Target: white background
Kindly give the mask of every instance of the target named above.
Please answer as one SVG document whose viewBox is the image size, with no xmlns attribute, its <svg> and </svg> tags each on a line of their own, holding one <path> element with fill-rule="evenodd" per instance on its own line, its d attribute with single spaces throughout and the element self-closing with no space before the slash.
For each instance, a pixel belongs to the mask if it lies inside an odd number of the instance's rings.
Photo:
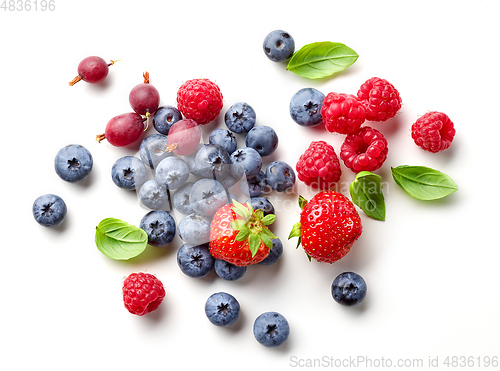
<svg viewBox="0 0 500 371">
<path fill-rule="evenodd" d="M 497 177 L 499 125 L 498 111 L 499 61 L 498 43 L 500 2 L 493 0 L 445 1 L 332 1 L 300 2 L 134 1 L 55 1 L 55 11 L 0 11 L 0 106 L 2 122 L 2 236 L 0 266 L 0 330 L 4 343 L 0 351 L 0 367 L 5 370 L 171 369 L 176 364 L 188 369 L 288 369 L 307 359 L 365 357 L 375 360 L 422 359 L 426 369 L 429 357 L 439 357 L 440 367 L 447 356 L 499 356 L 500 309 Z M 284 242 L 285 253 L 277 265 L 250 267 L 241 281 L 225 282 L 212 273 L 204 279 L 191 279 L 180 272 L 175 259 L 180 239 L 163 249 L 148 248 L 142 256 L 127 262 L 114 261 L 101 254 L 94 245 L 95 226 L 105 217 L 115 217 L 137 225 L 147 211 L 139 206 L 135 193 L 117 188 L 110 179 L 110 168 L 118 157 L 135 154 L 138 146 L 120 149 L 94 140 L 112 116 L 131 111 L 128 101 L 129 90 L 142 81 L 142 72 L 149 71 L 152 84 L 161 92 L 161 104 L 175 104 L 176 90 L 186 80 L 204 77 L 216 82 L 224 95 L 224 111 L 233 103 L 244 100 L 256 109 L 258 125 L 271 125 L 281 138 L 278 150 L 264 165 L 277 158 L 293 165 L 312 140 L 326 140 L 339 152 L 344 136 L 298 126 L 289 117 L 288 106 L 292 94 L 304 87 L 354 94 L 364 81 L 374 76 L 388 79 L 400 92 L 404 104 L 397 117 L 384 123 L 368 123 L 385 134 L 389 142 L 389 157 L 378 173 L 384 178 L 387 215 L 386 222 L 372 220 L 361 212 L 364 232 L 346 257 L 335 264 L 309 263 L 302 249 L 286 237 L 299 216 L 298 192 L 309 198 L 315 193 L 299 183 L 293 195 L 270 195 L 278 213 L 273 230 Z M 285 29 L 295 38 L 296 48 L 315 41 L 339 41 L 355 49 L 361 57 L 344 73 L 318 81 L 305 79 L 285 70 L 286 65 L 270 62 L 261 50 L 264 37 L 274 29 Z M 429 166 L 451 175 L 460 191 L 440 201 L 425 202 L 410 198 L 393 182 L 389 168 L 403 164 Z M 121 294 L 122 279 L 137 270 L 153 273 L 163 282 L 168 294 L 157 312 L 141 317 L 130 315 L 123 306 Z M 458 132 L 450 149 L 436 155 L 417 148 L 410 136 L 411 123 L 431 109 L 448 113 Z M 95 158 L 92 173 L 82 184 L 68 184 L 58 178 L 52 167 L 58 149 L 73 142 L 86 146 Z M 252 333 L 253 321 L 262 311 L 280 311 L 288 320 L 292 329 L 288 342 L 279 349 L 267 349 L 256 342 Z M 359 307 L 347 308 L 334 303 L 329 290 L 332 280 L 344 270 L 360 273 L 369 285 L 366 300 Z M 232 328 L 217 328 L 204 315 L 204 301 L 216 291 L 229 291 L 241 303 L 241 317 Z M 67 219 L 59 229 L 42 228 L 34 221 L 30 210 L 34 199 L 45 193 L 59 194 L 68 204 Z M 123 60 L 111 67 L 106 83 L 95 86 L 81 82 L 69 88 L 79 61 L 90 55 Z M 341 191 L 346 193 L 354 174 L 342 165 Z M 225 127 L 221 117 L 204 129 L 205 140 L 214 127 Z"/>
</svg>

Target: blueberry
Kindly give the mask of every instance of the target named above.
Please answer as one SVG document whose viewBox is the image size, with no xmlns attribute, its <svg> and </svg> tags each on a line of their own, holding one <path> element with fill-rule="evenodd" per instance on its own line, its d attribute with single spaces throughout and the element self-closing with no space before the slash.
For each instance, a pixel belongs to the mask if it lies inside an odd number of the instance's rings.
<svg viewBox="0 0 500 371">
<path fill-rule="evenodd" d="M 260 155 L 254 148 L 248 147 L 238 149 L 230 155 L 230 161 L 233 166 L 231 166 L 230 170 L 233 176 L 238 179 L 245 175 L 247 179 L 255 177 L 259 172 L 262 166 L 262 159 Z"/>
<path fill-rule="evenodd" d="M 189 168 L 187 164 L 180 158 L 176 157 L 167 157 L 161 161 L 158 165 L 156 169 L 155 175 L 155 179 L 160 183 L 166 186 L 170 190 L 175 189 L 186 183 L 189 177 Z"/>
<path fill-rule="evenodd" d="M 362 277 L 358 274 L 353 272 L 345 272 L 338 275 L 334 280 L 331 288 L 332 296 L 337 303 L 347 306 L 353 306 L 358 304 L 363 301 L 366 295 L 367 287 L 366 283 Z"/>
<path fill-rule="evenodd" d="M 272 239 L 273 245 L 273 246 L 268 256 L 258 264 L 265 265 L 269 265 L 273 264 L 279 260 L 281 256 L 283 251 L 283 247 L 282 243 L 280 239 Z"/>
<path fill-rule="evenodd" d="M 271 127 L 267 126 L 256 126 L 247 133 L 245 140 L 246 146 L 254 148 L 261 156 L 268 156 L 275 152 L 275 151 L 278 146 L 278 137 L 275 131 Z"/>
<path fill-rule="evenodd" d="M 159 163 L 165 158 L 173 155 L 173 152 L 167 150 L 167 136 L 160 134 L 153 134 L 143 139 L 140 145 L 139 154 L 143 162 L 152 169 L 155 169 Z"/>
<path fill-rule="evenodd" d="M 67 212 L 67 208 L 65 203 L 62 198 L 56 195 L 52 194 L 46 194 L 37 198 L 34 202 L 32 208 L 33 215 L 36 221 L 41 225 L 47 227 L 52 227 L 61 224 L 64 220 Z"/>
<path fill-rule="evenodd" d="M 160 133 L 164 135 L 168 135 L 169 130 L 173 124 L 182 119 L 182 115 L 178 109 L 174 107 L 169 105 L 164 105 L 166 106 L 159 107 L 156 111 L 153 118 L 153 124 L 155 129 Z"/>
<path fill-rule="evenodd" d="M 307 127 L 313 127 L 322 123 L 321 108 L 323 106 L 325 95 L 314 88 L 302 88 L 291 98 L 289 108 L 290 114 L 293 120 L 299 125 Z"/>
<path fill-rule="evenodd" d="M 229 155 L 235 151 L 237 147 L 236 139 L 233 133 L 228 130 L 224 129 L 216 129 L 212 131 L 209 137 L 209 144 L 217 144 L 221 146 L 226 150 Z"/>
<path fill-rule="evenodd" d="M 233 165 L 223 165 L 222 168 L 222 174 L 216 176 L 216 180 L 220 182 L 226 190 L 233 186 L 234 185 L 238 182 L 238 178 L 234 177 L 231 172 L 231 167 L 232 169 Z"/>
<path fill-rule="evenodd" d="M 218 209 L 227 203 L 227 194 L 221 183 L 212 179 L 200 179 L 194 183 L 191 189 L 189 198 L 190 200 L 191 206 L 196 213 L 207 216 L 214 215 Z"/>
<path fill-rule="evenodd" d="M 253 197 L 245 201 L 245 203 L 249 202 L 250 204 L 254 209 L 254 210 L 261 209 L 263 210 L 265 216 L 269 214 L 275 214 L 275 210 L 274 207 L 268 199 L 263 197 Z"/>
<path fill-rule="evenodd" d="M 252 198 L 259 197 L 263 195 L 267 188 L 267 183 L 266 176 L 263 171 L 259 171 L 259 172 L 254 178 L 249 179 L 245 182 L 240 180 L 240 188 L 243 193 L 248 196 Z"/>
<path fill-rule="evenodd" d="M 198 245 L 210 242 L 210 236 L 211 220 L 209 217 L 193 213 L 181 219 L 177 228 L 178 234 L 181 239 L 186 243 L 194 245 Z"/>
<path fill-rule="evenodd" d="M 74 183 L 81 181 L 87 177 L 92 170 L 93 162 L 92 156 L 86 148 L 80 145 L 74 144 L 63 147 L 57 152 L 54 163 L 56 172 L 59 177 L 67 182 Z"/>
<path fill-rule="evenodd" d="M 197 245 L 184 244 L 178 251 L 177 256 L 177 263 L 182 272 L 188 276 L 195 278 L 200 278 L 208 275 L 214 266 L 214 259 L 209 250 L 208 243 L 207 244 Z"/>
<path fill-rule="evenodd" d="M 190 203 L 189 198 L 190 191 L 194 183 L 188 182 L 178 188 L 177 188 L 173 196 L 173 204 L 176 209 L 181 213 L 186 215 L 194 213 Z"/>
<path fill-rule="evenodd" d="M 253 328 L 253 332 L 256 339 L 259 343 L 267 347 L 278 347 L 285 343 L 289 336 L 290 330 L 289 324 L 284 316 L 276 312 L 265 312 L 256 318 Z"/>
<path fill-rule="evenodd" d="M 211 295 L 207 300 L 205 306 L 205 312 L 207 317 L 212 324 L 223 327 L 229 326 L 236 322 L 239 316 L 240 308 L 239 302 L 230 294 L 223 292 L 219 292 Z"/>
<path fill-rule="evenodd" d="M 148 243 L 153 246 L 158 247 L 162 247 L 166 246 L 172 242 L 175 236 L 175 220 L 168 212 L 161 210 L 155 210 L 157 211 L 152 211 L 146 214 L 142 219 L 139 227 L 147 233 L 148 237 Z"/>
<path fill-rule="evenodd" d="M 256 114 L 254 110 L 251 106 L 243 102 L 239 102 L 232 105 L 226 112 L 224 117 L 225 123 L 229 130 L 233 132 L 238 134 L 247 133 L 254 127 L 256 120 Z"/>
<path fill-rule="evenodd" d="M 169 205 L 169 200 L 170 196 L 169 193 L 164 185 L 153 179 L 145 182 L 141 187 L 139 191 L 139 198 L 141 203 L 146 207 L 153 210 L 159 210 Z"/>
<path fill-rule="evenodd" d="M 295 181 L 295 175 L 294 171 L 292 167 L 286 163 L 282 161 L 274 161 L 267 167 L 266 172 L 266 176 L 267 184 L 275 191 L 280 192 L 284 192 L 294 187 Z"/>
<path fill-rule="evenodd" d="M 237 266 L 233 264 L 226 261 L 219 259 L 215 260 L 214 268 L 217 275 L 224 280 L 233 281 L 240 279 L 245 273 L 248 267 L 244 266 Z"/>
<path fill-rule="evenodd" d="M 290 58 L 293 54 L 295 49 L 295 45 L 293 37 L 288 33 L 282 30 L 276 30 L 269 33 L 265 38 L 263 44 L 263 48 L 264 52 L 268 58 L 272 61 L 277 62 L 283 62 Z"/>
<path fill-rule="evenodd" d="M 229 155 L 225 149 L 221 146 L 217 144 L 206 144 L 197 152 L 194 163 L 194 170 L 197 175 L 207 178 L 211 178 L 215 175 L 215 176 L 219 176 L 225 173 L 228 169 L 228 167 L 222 165 L 226 165 L 230 163 Z"/>
<path fill-rule="evenodd" d="M 116 161 L 112 167 L 111 172 L 112 180 L 118 187 L 129 190 L 139 189 L 146 180 L 146 168 L 143 162 L 137 158 L 133 156 L 125 156 L 120 158 Z"/>
<path fill-rule="evenodd" d="M 183 160 L 185 161 L 189 168 L 190 172 L 196 175 L 195 170 L 195 158 L 198 152 L 201 148 L 205 146 L 205 144 L 201 143 L 198 146 L 197 150 L 195 150 L 192 154 L 183 156 Z"/>
</svg>

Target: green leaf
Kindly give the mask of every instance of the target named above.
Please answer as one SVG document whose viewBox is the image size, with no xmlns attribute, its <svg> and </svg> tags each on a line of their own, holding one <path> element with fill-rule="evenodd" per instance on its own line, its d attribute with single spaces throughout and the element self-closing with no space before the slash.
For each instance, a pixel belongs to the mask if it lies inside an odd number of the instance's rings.
<svg viewBox="0 0 500 371">
<path fill-rule="evenodd" d="M 263 219 L 264 215 L 264 213 L 262 209 L 259 209 L 255 211 L 255 215 L 256 219 L 261 220 Z"/>
<path fill-rule="evenodd" d="M 261 221 L 263 225 L 269 225 L 275 222 L 276 216 L 273 214 L 269 214 L 263 218 L 262 219 Z"/>
<path fill-rule="evenodd" d="M 250 230 L 246 227 L 244 228 L 242 228 L 235 238 L 238 241 L 243 241 L 248 238 L 248 237 L 250 234 Z"/>
<path fill-rule="evenodd" d="M 289 235 L 288 239 L 290 239 L 294 237 L 301 237 L 301 224 L 302 223 L 298 222 L 293 226 L 292 230 Z"/>
<path fill-rule="evenodd" d="M 251 233 L 249 236 L 249 247 L 252 254 L 252 257 L 254 257 L 260 247 L 261 239 L 258 234 Z"/>
<path fill-rule="evenodd" d="M 262 228 L 261 235 L 264 234 L 266 235 L 272 239 L 277 239 L 278 237 L 273 234 L 267 227 L 263 227 L 265 228 Z"/>
<path fill-rule="evenodd" d="M 263 233 L 261 233 L 260 237 L 261 239 L 269 249 L 272 249 L 273 245 L 272 241 L 270 237 Z"/>
<path fill-rule="evenodd" d="M 244 205 L 235 200 L 234 200 L 232 208 L 235 213 L 244 219 L 247 220 L 250 218 L 251 214 L 250 210 Z"/>
<path fill-rule="evenodd" d="M 231 228 L 233 228 L 235 230 L 242 230 L 246 225 L 246 221 L 239 219 L 231 221 Z"/>
<path fill-rule="evenodd" d="M 308 202 L 303 196 L 299 195 L 298 201 L 300 209 L 303 210 L 305 206 L 306 206 Z"/>
<path fill-rule="evenodd" d="M 95 239 L 96 246 L 102 253 L 110 258 L 117 260 L 127 260 L 137 256 L 145 250 L 148 242 L 148 237 L 145 231 L 139 228 L 121 220 L 113 218 L 106 218 L 101 221 L 96 228 Z"/>
<path fill-rule="evenodd" d="M 341 43 L 325 41 L 312 43 L 304 46 L 292 56 L 288 63 L 287 70 L 288 70 L 300 76 L 312 79 L 322 78 L 342 71 L 354 63 L 358 58 L 358 54 L 352 49 Z"/>
<path fill-rule="evenodd" d="M 357 175 L 355 180 L 350 184 L 350 193 L 353 203 L 359 207 L 370 217 L 377 220 L 385 221 L 385 204 L 382 189 L 382 180 L 381 176 L 367 171 L 360 171 Z"/>
<path fill-rule="evenodd" d="M 415 198 L 422 200 L 433 200 L 442 198 L 458 190 L 458 187 L 454 181 L 447 175 L 437 170 L 422 166 L 413 166 L 403 165 L 395 168 L 391 168 L 393 177 L 396 183 L 404 189 L 406 193 Z"/>
</svg>

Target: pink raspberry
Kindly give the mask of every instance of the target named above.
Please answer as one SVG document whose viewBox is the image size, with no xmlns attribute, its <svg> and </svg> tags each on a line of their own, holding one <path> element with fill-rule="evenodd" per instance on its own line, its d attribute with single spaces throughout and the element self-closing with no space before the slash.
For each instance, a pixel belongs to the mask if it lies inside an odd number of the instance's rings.
<svg viewBox="0 0 500 371">
<path fill-rule="evenodd" d="M 345 166 L 357 173 L 361 171 L 374 171 L 381 167 L 386 159 L 388 151 L 387 142 L 386 138 L 377 130 L 367 126 L 364 127 L 353 133 L 347 135 L 341 148 L 340 157 L 344 162 Z"/>
<path fill-rule="evenodd" d="M 420 117 L 412 126 L 411 131 L 412 131 L 411 135 L 416 144 L 423 149 L 428 151 L 434 153 L 447 149 L 451 144 L 454 138 L 455 134 L 454 124 L 453 123 L 446 114 L 434 111 L 433 112 L 429 112 Z"/>
<path fill-rule="evenodd" d="M 324 190 L 329 189 L 339 181 L 341 174 L 339 160 L 332 146 L 323 141 L 313 141 L 308 148 L 300 157 L 296 165 L 299 180 L 303 181 L 306 185 Z"/>
<path fill-rule="evenodd" d="M 199 125 L 204 125 L 214 120 L 219 114 L 223 106 L 223 97 L 218 86 L 208 79 L 193 79 L 185 82 L 179 89 L 177 93 L 177 100 L 178 108 L 184 116 L 186 118 L 195 120 Z"/>
<path fill-rule="evenodd" d="M 165 296 L 165 291 L 162 282 L 151 274 L 139 272 L 141 273 L 132 273 L 124 281 L 122 290 L 123 294 L 124 305 L 130 313 L 141 316 L 157 309 Z"/>
<path fill-rule="evenodd" d="M 330 92 L 325 98 L 321 109 L 321 113 L 326 129 L 330 132 L 335 132 L 343 134 L 351 133 L 357 130 L 362 125 L 365 120 L 365 107 L 357 100 L 355 96 L 348 94 Z"/>
<path fill-rule="evenodd" d="M 394 117 L 401 107 L 402 100 L 398 92 L 393 85 L 386 80 L 377 77 L 373 77 L 362 84 L 357 94 L 358 100 L 363 103 L 366 108 L 366 119 L 372 121 L 384 121 L 393 117 Z"/>
</svg>

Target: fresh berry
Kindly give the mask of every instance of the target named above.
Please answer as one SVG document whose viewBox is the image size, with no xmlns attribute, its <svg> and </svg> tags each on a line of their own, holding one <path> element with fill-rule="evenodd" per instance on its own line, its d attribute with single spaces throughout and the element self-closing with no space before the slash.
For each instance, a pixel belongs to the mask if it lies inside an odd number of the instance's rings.
<svg viewBox="0 0 500 371">
<path fill-rule="evenodd" d="M 239 279 L 243 277 L 247 270 L 247 266 L 238 266 L 228 262 L 220 259 L 216 259 L 214 266 L 215 273 L 221 278 L 228 281 L 234 281 Z"/>
<path fill-rule="evenodd" d="M 236 138 L 232 132 L 228 130 L 224 129 L 216 129 L 209 135 L 209 144 L 217 144 L 223 147 L 228 153 L 230 155 L 236 150 L 237 146 Z"/>
<path fill-rule="evenodd" d="M 278 137 L 275 131 L 271 127 L 267 126 L 256 126 L 249 131 L 246 136 L 245 141 L 246 146 L 253 148 L 262 156 L 268 156 L 275 152 L 275 151 L 278 146 Z"/>
<path fill-rule="evenodd" d="M 211 219 L 207 216 L 205 216 L 193 213 L 189 215 L 184 217 L 179 223 L 177 230 L 179 238 L 188 244 L 195 245 L 199 245 L 210 242 L 210 235 Z"/>
<path fill-rule="evenodd" d="M 155 169 L 160 162 L 165 158 L 173 155 L 173 153 L 167 149 L 168 144 L 166 136 L 161 134 L 153 134 L 143 139 L 140 145 L 139 152 L 141 159 L 146 165 L 152 169 Z"/>
<path fill-rule="evenodd" d="M 130 313 L 141 316 L 157 309 L 165 297 L 165 292 L 163 284 L 158 278 L 151 274 L 140 272 L 130 274 L 124 281 L 122 290 L 123 294 L 124 305 Z"/>
<path fill-rule="evenodd" d="M 306 127 L 313 127 L 322 123 L 321 109 L 324 103 L 325 95 L 319 91 L 313 88 L 302 88 L 291 98 L 289 108 L 290 114 L 293 120 L 299 125 Z"/>
<path fill-rule="evenodd" d="M 187 164 L 180 158 L 172 156 L 164 159 L 160 162 L 156 168 L 155 175 L 155 179 L 170 190 L 175 189 L 186 183 L 189 177 L 189 169 Z"/>
<path fill-rule="evenodd" d="M 67 207 L 65 203 L 62 198 L 56 195 L 52 194 L 47 194 L 37 198 L 34 202 L 32 208 L 33 215 L 35 220 L 41 225 L 47 227 L 53 227 L 61 224 L 64 220 L 67 213 Z"/>
<path fill-rule="evenodd" d="M 224 117 L 225 123 L 229 130 L 235 133 L 240 134 L 248 133 L 254 126 L 256 121 L 256 115 L 255 111 L 251 106 L 243 102 L 239 102 L 232 105 L 226 112 Z"/>
<path fill-rule="evenodd" d="M 257 196 L 258 197 L 253 197 L 244 202 L 246 203 L 249 202 L 251 206 L 256 210 L 260 209 L 263 210 L 265 216 L 269 214 L 275 214 L 275 210 L 273 205 L 272 204 L 268 199 L 263 197 Z"/>
<path fill-rule="evenodd" d="M 129 96 L 129 102 L 133 110 L 140 115 L 144 115 L 148 116 L 155 113 L 159 105 L 160 98 L 158 90 L 153 86 L 149 82 L 149 74 L 150 73 L 146 72 L 143 74 L 144 78 L 144 83 L 137 85 L 130 91 Z"/>
<path fill-rule="evenodd" d="M 233 176 L 231 172 L 231 167 L 232 169 L 233 165 L 223 164 L 221 168 L 225 170 L 220 175 L 216 175 L 215 179 L 221 183 L 223 185 L 224 189 L 228 190 L 230 188 L 238 182 L 238 179 Z"/>
<path fill-rule="evenodd" d="M 203 143 L 199 143 L 196 150 L 192 153 L 189 155 L 187 155 L 183 156 L 183 160 L 188 164 L 189 169 L 191 173 L 195 174 L 195 159 L 197 154 L 199 150 L 205 146 L 205 144 Z"/>
<path fill-rule="evenodd" d="M 190 191 L 189 199 L 191 206 L 196 213 L 207 216 L 215 215 L 216 211 L 228 202 L 227 198 L 227 194 L 222 184 L 216 180 L 205 178 L 199 180 L 194 183 Z"/>
<path fill-rule="evenodd" d="M 274 62 L 283 62 L 290 58 L 293 54 L 295 49 L 295 45 L 293 37 L 288 33 L 282 30 L 274 30 L 267 35 L 264 40 L 263 44 L 263 48 L 264 52 L 269 59 Z"/>
<path fill-rule="evenodd" d="M 332 263 L 339 260 L 347 254 L 353 244 L 362 233 L 362 229 L 361 220 L 352 202 L 346 197 L 340 193 L 333 191 L 324 191 L 317 194 L 308 202 L 303 198 L 299 196 L 299 204 L 301 208 L 300 222 L 295 224 L 290 234 L 289 239 L 293 237 L 299 237 L 299 244 L 301 243 L 308 256 L 322 262 Z"/>
<path fill-rule="evenodd" d="M 280 239 L 272 239 L 273 246 L 271 250 L 269 255 L 262 261 L 257 264 L 264 265 L 271 265 L 277 262 L 280 258 L 283 252 L 283 247 L 282 243 Z"/>
<path fill-rule="evenodd" d="M 156 210 L 148 213 L 142 218 L 139 227 L 147 233 L 148 237 L 148 243 L 153 246 L 158 247 L 162 247 L 166 246 L 172 242 L 175 236 L 175 220 L 168 212 L 161 210 Z"/>
<path fill-rule="evenodd" d="M 333 298 L 337 303 L 347 306 L 353 306 L 358 304 L 364 300 L 367 292 L 367 286 L 364 280 L 359 274 L 352 272 L 345 272 L 338 275 L 334 280 L 331 287 L 331 290 Z"/>
<path fill-rule="evenodd" d="M 329 144 L 323 141 L 313 141 L 305 152 L 300 157 L 296 165 L 298 179 L 302 181 L 307 185 L 317 189 L 326 190 L 332 187 L 340 180 L 341 174 L 341 170 L 338 158 L 333 147 Z"/>
<path fill-rule="evenodd" d="M 252 197 L 250 198 L 258 197 L 262 196 L 266 191 L 268 186 L 266 178 L 266 174 L 262 171 L 258 171 L 260 172 L 254 177 L 246 180 L 246 183 L 244 179 L 240 180 L 240 190 L 247 196 Z"/>
<path fill-rule="evenodd" d="M 433 112 L 429 112 L 420 117 L 412 126 L 411 131 L 411 136 L 416 144 L 423 149 L 433 153 L 439 152 L 449 148 L 454 138 L 455 134 L 454 124 L 453 123 L 446 114 L 434 111 Z"/>
<path fill-rule="evenodd" d="M 143 132 L 144 130 L 144 125 L 142 116 L 134 112 L 119 115 L 114 117 L 107 123 L 104 134 L 97 135 L 96 138 L 99 143 L 105 139 L 114 146 L 120 147 L 128 145 L 138 140 Z"/>
<path fill-rule="evenodd" d="M 345 139 L 341 147 L 340 157 L 343 161 L 346 167 L 357 173 L 361 171 L 373 171 L 379 169 L 387 158 L 388 148 L 388 144 L 386 138 L 377 130 L 367 126 L 364 126 L 355 132 L 348 134 Z"/>
<path fill-rule="evenodd" d="M 173 205 L 180 213 L 188 215 L 194 213 L 194 211 L 191 206 L 189 199 L 189 195 L 192 187 L 194 183 L 192 182 L 188 182 L 183 185 L 177 188 L 173 196 Z"/>
<path fill-rule="evenodd" d="M 109 66 L 113 65 L 117 61 L 111 61 L 108 65 L 102 58 L 95 56 L 91 56 L 84 59 L 79 63 L 77 71 L 78 71 L 78 75 L 68 84 L 71 86 L 82 80 L 89 83 L 98 83 L 103 81 L 107 77 L 109 70 Z"/>
<path fill-rule="evenodd" d="M 233 152 L 230 157 L 230 162 L 233 166 L 232 165 L 230 169 L 231 173 L 236 179 L 240 179 L 244 174 L 247 179 L 255 177 L 261 169 L 262 165 L 262 159 L 260 155 L 254 148 L 248 147 L 243 147 Z"/>
<path fill-rule="evenodd" d="M 206 277 L 213 269 L 215 260 L 210 253 L 207 242 L 207 244 L 197 245 L 184 244 L 179 249 L 177 255 L 177 262 L 179 267 L 183 273 L 190 277 L 197 278 Z"/>
<path fill-rule="evenodd" d="M 200 143 L 201 135 L 201 130 L 196 121 L 189 119 L 182 119 L 173 124 L 169 130 L 169 134 L 167 140 L 168 145 L 167 149 L 174 152 L 176 154 L 182 156 L 189 155 L 196 151 Z"/>
<path fill-rule="evenodd" d="M 185 82 L 179 89 L 177 93 L 177 100 L 178 108 L 186 118 L 195 120 L 199 125 L 204 125 L 214 120 L 219 114 L 223 106 L 223 97 L 218 86 L 208 79 L 193 79 Z"/>
<path fill-rule="evenodd" d="M 146 207 L 153 210 L 160 210 L 169 205 L 170 196 L 168 191 L 164 184 L 152 179 L 145 182 L 141 187 L 138 194 L 141 203 Z"/>
<path fill-rule="evenodd" d="M 211 295 L 207 300 L 205 306 L 205 314 L 211 323 L 217 326 L 224 327 L 229 326 L 236 322 L 239 316 L 240 310 L 239 302 L 230 294 L 223 292 L 219 292 Z"/>
<path fill-rule="evenodd" d="M 253 333 L 257 341 L 264 346 L 273 348 L 278 347 L 285 343 L 289 337 L 290 329 L 289 324 L 285 317 L 279 313 L 275 312 L 265 312 L 255 319 L 253 329 Z"/>
<path fill-rule="evenodd" d="M 165 105 L 158 108 L 155 112 L 153 119 L 153 123 L 154 127 L 160 134 L 167 135 L 169 134 L 169 131 L 173 124 L 182 119 L 182 115 L 179 110 L 175 107 L 169 105 Z"/>
<path fill-rule="evenodd" d="M 93 159 L 91 154 L 84 146 L 73 144 L 64 147 L 58 151 L 54 160 L 55 170 L 58 176 L 67 182 L 74 183 L 81 181 L 87 177 L 91 171 L 93 166 Z"/>
<path fill-rule="evenodd" d="M 194 170 L 197 175 L 207 178 L 219 177 L 229 171 L 230 157 L 226 150 L 221 146 L 217 144 L 206 144 L 197 152 L 194 163 Z"/>
<path fill-rule="evenodd" d="M 268 165 L 266 172 L 266 179 L 267 183 L 274 191 L 281 192 L 285 192 L 293 188 L 295 183 L 295 175 L 294 171 L 292 167 L 286 163 L 282 161 L 275 161 Z"/>
<path fill-rule="evenodd" d="M 217 259 L 221 259 L 238 266 L 246 266 L 258 263 L 267 257 L 272 246 L 272 239 L 277 237 L 268 229 L 267 225 L 274 223 L 275 216 L 271 214 L 264 217 L 262 210 L 254 211 L 252 207 L 248 204 L 244 204 L 234 201 L 233 203 L 227 204 L 218 210 L 215 214 L 211 224 L 210 247 L 211 254 Z"/>
<path fill-rule="evenodd" d="M 402 100 L 398 92 L 393 85 L 386 80 L 377 77 L 373 77 L 362 84 L 357 94 L 357 98 L 366 107 L 366 120 L 375 121 L 384 121 L 394 117 L 401 107 Z"/>
<path fill-rule="evenodd" d="M 140 188 L 146 180 L 146 168 L 143 162 L 134 156 L 125 156 L 118 159 L 113 165 L 111 171 L 111 176 L 113 181 L 118 187 L 129 190 L 141 189 Z"/>
<path fill-rule="evenodd" d="M 359 127 L 365 122 L 365 107 L 357 100 L 355 96 L 347 94 L 330 92 L 324 99 L 324 104 L 321 109 L 321 115 L 325 124 L 326 129 L 330 132 L 345 134 L 351 133 L 359 129 Z"/>
</svg>

